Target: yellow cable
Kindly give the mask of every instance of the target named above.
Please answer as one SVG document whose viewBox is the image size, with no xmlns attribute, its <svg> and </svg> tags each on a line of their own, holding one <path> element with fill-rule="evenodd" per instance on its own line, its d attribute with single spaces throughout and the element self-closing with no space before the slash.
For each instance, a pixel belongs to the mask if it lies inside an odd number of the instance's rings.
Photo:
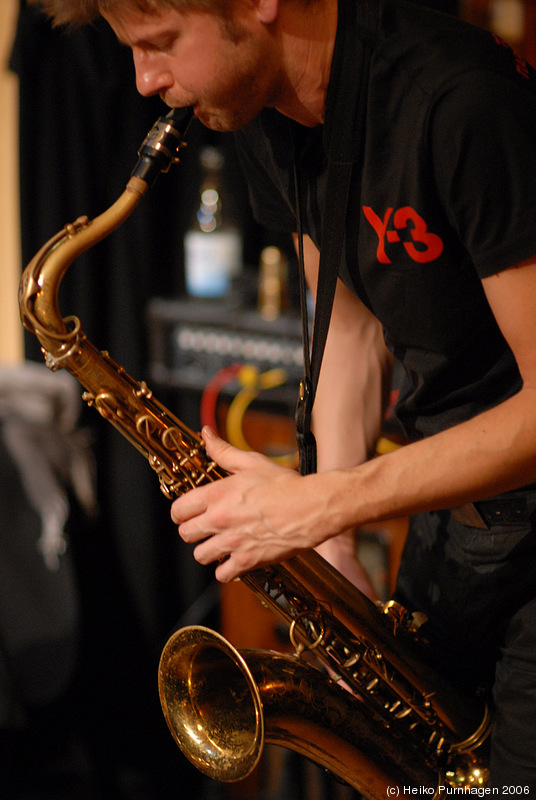
<svg viewBox="0 0 536 800">
<path fill-rule="evenodd" d="M 254 365 L 246 364 L 238 371 L 237 378 L 242 386 L 231 402 L 228 410 L 226 422 L 226 430 L 228 441 L 235 446 L 243 450 L 251 451 L 252 449 L 245 438 L 243 431 L 243 419 L 248 408 L 261 391 L 283 385 L 287 380 L 287 372 L 281 368 L 276 368 L 260 373 Z M 296 453 L 281 456 L 271 457 L 274 461 L 292 467 L 296 466 Z"/>
</svg>

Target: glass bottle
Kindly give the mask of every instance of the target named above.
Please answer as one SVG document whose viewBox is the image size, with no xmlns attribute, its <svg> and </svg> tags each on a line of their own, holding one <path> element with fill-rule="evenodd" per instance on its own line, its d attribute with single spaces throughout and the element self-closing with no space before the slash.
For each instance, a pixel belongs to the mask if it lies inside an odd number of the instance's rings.
<svg viewBox="0 0 536 800">
<path fill-rule="evenodd" d="M 194 220 L 184 239 L 185 272 L 186 290 L 192 297 L 219 298 L 229 294 L 233 280 L 238 276 L 242 268 L 242 236 L 232 216 L 230 192 L 226 190 L 224 183 L 224 157 L 222 151 L 214 147 L 203 147 L 200 156 L 202 175 L 198 204 Z"/>
</svg>

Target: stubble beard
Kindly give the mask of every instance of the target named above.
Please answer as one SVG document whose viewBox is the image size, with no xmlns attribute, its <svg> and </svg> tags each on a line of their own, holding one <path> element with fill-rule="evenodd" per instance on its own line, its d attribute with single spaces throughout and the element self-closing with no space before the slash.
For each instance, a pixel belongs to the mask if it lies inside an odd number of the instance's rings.
<svg viewBox="0 0 536 800">
<path fill-rule="evenodd" d="M 237 57 L 243 61 L 242 68 L 233 73 L 226 89 L 217 100 L 216 108 L 208 105 L 205 113 L 201 105 L 198 117 L 206 127 L 219 132 L 230 132 L 244 127 L 257 117 L 266 104 L 269 92 L 263 81 L 262 73 L 263 67 L 262 60 L 259 56 L 257 46 L 250 32 L 238 21 L 222 17 L 221 26 L 223 35 L 237 47 Z M 241 45 L 240 51 L 237 45 Z"/>
</svg>

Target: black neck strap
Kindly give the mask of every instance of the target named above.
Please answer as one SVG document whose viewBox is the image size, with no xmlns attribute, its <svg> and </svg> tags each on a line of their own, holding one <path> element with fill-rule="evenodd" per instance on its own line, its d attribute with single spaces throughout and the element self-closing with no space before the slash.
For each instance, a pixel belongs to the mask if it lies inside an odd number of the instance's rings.
<svg viewBox="0 0 536 800">
<path fill-rule="evenodd" d="M 295 417 L 299 455 L 299 471 L 304 475 L 316 471 L 316 443 L 311 428 L 311 417 L 325 345 L 327 338 L 345 234 L 346 217 L 351 183 L 355 179 L 353 191 L 360 191 L 360 185 L 365 128 L 368 79 L 373 40 L 370 26 L 360 32 L 360 52 L 345 46 L 340 66 L 341 75 L 352 74 L 356 76 L 356 84 L 349 80 L 339 81 L 344 90 L 339 91 L 334 101 L 328 161 L 325 211 L 322 226 L 322 237 L 312 343 L 310 348 L 303 246 L 303 226 L 299 187 L 299 176 L 295 153 L 294 166 L 294 180 L 297 228 L 299 246 L 300 288 L 304 357 L 304 376 L 301 382 Z M 370 5 L 366 0 L 359 0 L 360 14 Z M 350 28 L 354 30 L 357 23 L 355 15 L 351 15 Z M 345 37 L 354 32 L 345 27 Z"/>
</svg>

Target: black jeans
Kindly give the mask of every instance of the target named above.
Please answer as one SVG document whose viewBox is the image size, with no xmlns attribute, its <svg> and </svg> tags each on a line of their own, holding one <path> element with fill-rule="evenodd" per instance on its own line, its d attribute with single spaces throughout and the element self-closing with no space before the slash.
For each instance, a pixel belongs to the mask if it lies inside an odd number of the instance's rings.
<svg viewBox="0 0 536 800">
<path fill-rule="evenodd" d="M 425 612 L 429 619 L 425 629 L 432 646 L 438 667 L 444 671 L 446 664 L 451 681 L 470 691 L 484 685 L 492 692 L 495 709 L 495 721 L 491 739 L 490 786 L 498 787 L 500 795 L 503 786 L 520 787 L 521 797 L 536 798 L 536 490 L 507 493 L 477 506 L 488 525 L 488 529 L 476 528 L 459 521 L 448 511 L 420 514 L 412 518 L 399 572 L 395 598 L 409 610 Z"/>
</svg>

